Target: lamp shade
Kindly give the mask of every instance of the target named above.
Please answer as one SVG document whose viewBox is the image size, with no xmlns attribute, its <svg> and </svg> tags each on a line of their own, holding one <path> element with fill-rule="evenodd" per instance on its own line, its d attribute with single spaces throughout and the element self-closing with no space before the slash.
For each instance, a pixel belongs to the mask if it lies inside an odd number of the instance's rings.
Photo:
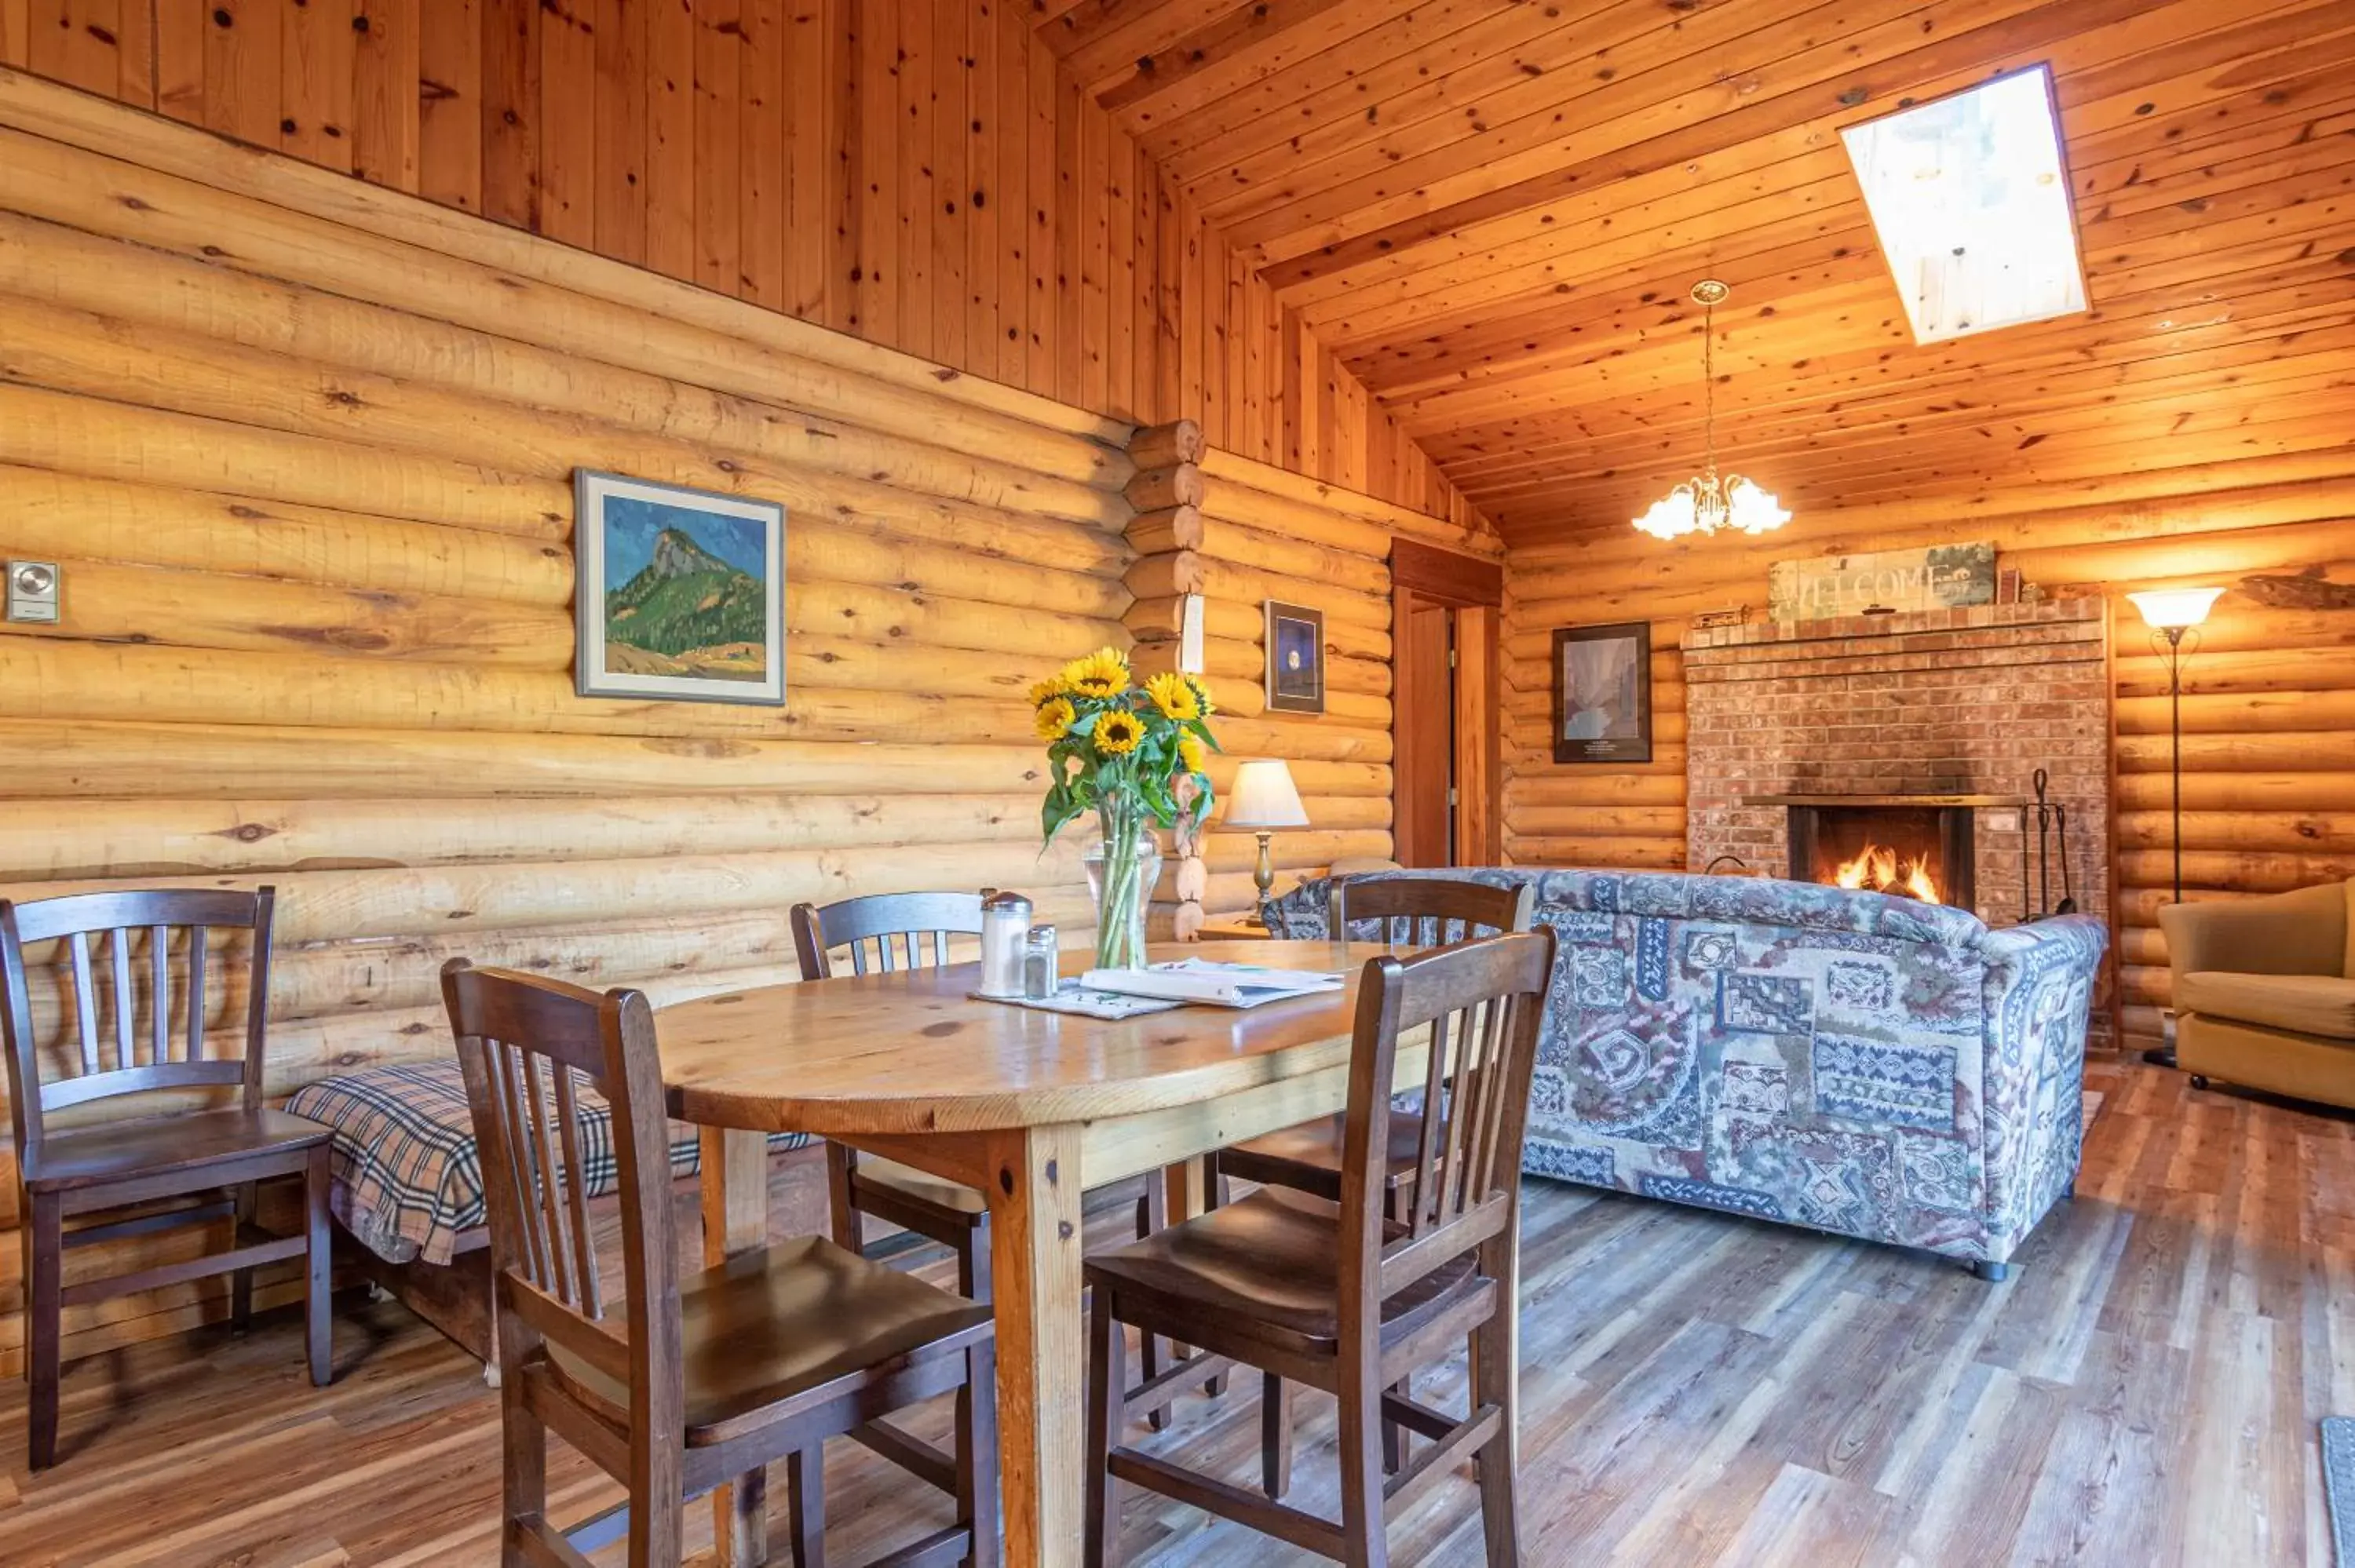
<svg viewBox="0 0 2355 1568">
<path fill-rule="evenodd" d="M 1301 828 L 1309 824 L 1305 810 L 1285 761 L 1279 759 L 1253 759 L 1239 762 L 1233 784 L 1227 793 L 1223 824 L 1230 829 L 1262 830 Z"/>
<path fill-rule="evenodd" d="M 2147 626 L 2159 630 L 2180 630 L 2197 626 L 2205 620 L 2215 599 L 2225 590 L 2220 588 L 2193 588 L 2148 590 L 2128 594 Z"/>
</svg>

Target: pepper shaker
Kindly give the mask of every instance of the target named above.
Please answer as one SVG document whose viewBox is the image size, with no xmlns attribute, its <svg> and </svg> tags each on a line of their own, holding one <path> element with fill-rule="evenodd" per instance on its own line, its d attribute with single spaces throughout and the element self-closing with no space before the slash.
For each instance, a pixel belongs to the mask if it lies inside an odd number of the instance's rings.
<svg viewBox="0 0 2355 1568">
<path fill-rule="evenodd" d="M 1026 937 L 1023 950 L 1023 997 L 1032 1001 L 1049 1000 L 1056 995 L 1060 985 L 1058 936 L 1056 927 L 1050 923 L 1031 927 Z"/>
</svg>

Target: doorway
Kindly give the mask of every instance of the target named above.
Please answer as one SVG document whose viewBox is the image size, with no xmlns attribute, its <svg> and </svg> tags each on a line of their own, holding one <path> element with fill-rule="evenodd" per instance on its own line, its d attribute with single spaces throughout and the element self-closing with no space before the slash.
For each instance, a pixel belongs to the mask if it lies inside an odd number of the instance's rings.
<svg viewBox="0 0 2355 1568">
<path fill-rule="evenodd" d="M 1403 865 L 1417 869 L 1500 864 L 1497 792 L 1498 638 L 1503 570 L 1497 564 L 1405 541 L 1394 541 L 1391 558 L 1393 600 L 1394 856 Z"/>
</svg>

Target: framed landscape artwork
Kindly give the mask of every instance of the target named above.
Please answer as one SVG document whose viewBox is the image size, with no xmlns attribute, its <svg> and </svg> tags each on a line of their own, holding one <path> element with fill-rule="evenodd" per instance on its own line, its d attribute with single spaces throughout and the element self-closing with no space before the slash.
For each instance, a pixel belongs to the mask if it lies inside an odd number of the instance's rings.
<svg viewBox="0 0 2355 1568">
<path fill-rule="evenodd" d="M 1270 711 L 1319 715 L 1326 711 L 1326 662 L 1323 611 L 1270 599 L 1265 602 L 1265 704 Z"/>
<path fill-rule="evenodd" d="M 785 699 L 783 600 L 784 509 L 779 504 L 582 470 L 576 471 L 577 644 L 576 691 L 582 696 L 673 699 L 781 706 Z"/>
<path fill-rule="evenodd" d="M 1554 760 L 1558 763 L 1647 763 L 1653 758 L 1648 622 L 1630 623 L 1557 630 L 1553 634 Z"/>
</svg>

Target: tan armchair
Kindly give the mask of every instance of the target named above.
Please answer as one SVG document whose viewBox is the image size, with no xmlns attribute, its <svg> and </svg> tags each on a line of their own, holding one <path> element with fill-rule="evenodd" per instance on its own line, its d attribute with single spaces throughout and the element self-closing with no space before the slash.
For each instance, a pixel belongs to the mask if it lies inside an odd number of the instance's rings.
<svg viewBox="0 0 2355 1568">
<path fill-rule="evenodd" d="M 2179 1065 L 2200 1085 L 2211 1076 L 2261 1090 L 2346 1107 L 2355 1107 L 2355 880 L 2259 899 L 2169 906 L 2158 911 L 2170 958 Z"/>
</svg>

